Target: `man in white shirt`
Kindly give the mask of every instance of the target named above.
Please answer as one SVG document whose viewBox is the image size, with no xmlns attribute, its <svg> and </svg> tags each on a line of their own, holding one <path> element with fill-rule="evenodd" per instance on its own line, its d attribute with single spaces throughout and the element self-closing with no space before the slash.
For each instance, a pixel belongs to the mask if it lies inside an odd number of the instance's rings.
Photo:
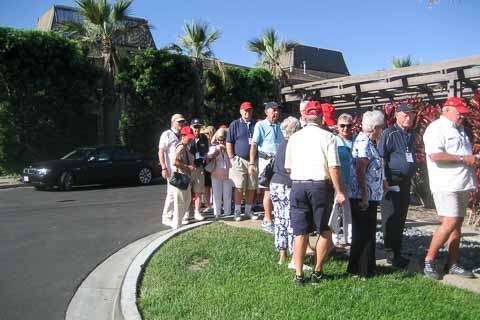
<svg viewBox="0 0 480 320">
<path fill-rule="evenodd" d="M 180 141 L 180 131 L 183 127 L 185 123 L 185 118 L 180 114 L 174 114 L 171 118 L 171 128 L 162 132 L 159 142 L 159 149 L 158 153 L 160 164 L 162 168 L 162 177 L 167 180 L 167 192 L 162 217 L 162 223 L 166 225 L 170 225 L 173 214 L 174 206 L 174 192 L 173 188 L 169 183 L 169 179 L 171 178 L 173 170 L 173 160 L 175 156 L 175 150 L 176 146 Z"/>
<path fill-rule="evenodd" d="M 294 258 L 296 270 L 294 282 L 299 285 L 303 285 L 305 281 L 303 270 L 303 263 L 308 241 L 308 234 L 315 231 L 319 234 L 316 245 L 316 263 L 311 278 L 312 284 L 316 284 L 324 278 L 322 270 L 323 264 L 327 257 L 331 236 L 331 232 L 328 223 L 334 196 L 334 187 L 336 191 L 335 202 L 342 206 L 345 201 L 345 196 L 341 182 L 340 163 L 338 155 L 335 136 L 331 133 L 321 128 L 322 121 L 321 104 L 317 101 L 310 101 L 305 107 L 305 118 L 307 125 L 301 130 L 291 136 L 287 146 L 285 158 L 285 169 L 289 172 L 292 183 L 290 198 L 291 203 L 290 210 L 291 224 L 294 236 Z"/>
<path fill-rule="evenodd" d="M 442 114 L 440 118 L 429 125 L 423 136 L 427 158 L 427 164 L 430 186 L 438 215 L 443 217 L 441 224 L 434 234 L 425 260 L 424 275 L 439 281 L 443 275 L 435 268 L 435 261 L 438 251 L 446 242 L 448 246 L 448 255 L 444 272 L 467 278 L 474 278 L 473 273 L 460 267 L 458 263 L 459 255 L 459 247 L 461 235 L 461 228 L 468 203 L 470 192 L 476 190 L 477 182 L 475 174 L 475 167 L 479 165 L 479 161 L 476 156 L 472 154 L 472 146 L 462 124 L 465 116 L 470 112 L 463 98 L 453 97 L 447 99 L 442 110 Z"/>
</svg>

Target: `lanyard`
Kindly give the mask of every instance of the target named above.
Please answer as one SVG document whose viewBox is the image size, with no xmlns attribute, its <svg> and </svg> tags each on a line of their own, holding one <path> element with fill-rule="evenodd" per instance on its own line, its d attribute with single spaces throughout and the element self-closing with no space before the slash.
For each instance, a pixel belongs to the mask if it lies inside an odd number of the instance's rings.
<svg viewBox="0 0 480 320">
<path fill-rule="evenodd" d="M 175 130 L 169 129 L 172 133 L 174 133 L 177 138 L 177 140 L 180 140 L 180 136 L 174 131 Z"/>
<path fill-rule="evenodd" d="M 395 128 L 398 133 L 400 134 L 402 142 L 405 148 L 406 152 L 407 153 L 411 152 L 408 144 L 408 132 L 406 136 L 405 135 L 402 129 L 398 128 L 398 124 L 396 128 Z"/>
<path fill-rule="evenodd" d="M 252 121 L 248 122 L 247 122 L 242 118 L 240 118 L 242 123 L 244 123 L 246 125 L 247 129 L 248 137 L 251 138 L 253 137 L 253 130 L 250 130 L 252 123 Z"/>
</svg>

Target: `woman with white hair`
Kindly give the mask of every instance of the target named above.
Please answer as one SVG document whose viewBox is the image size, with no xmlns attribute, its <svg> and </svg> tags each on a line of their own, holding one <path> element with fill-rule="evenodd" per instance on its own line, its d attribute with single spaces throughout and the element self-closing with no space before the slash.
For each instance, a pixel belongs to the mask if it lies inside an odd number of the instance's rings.
<svg viewBox="0 0 480 320">
<path fill-rule="evenodd" d="M 365 279 L 373 276 L 376 268 L 375 259 L 376 225 L 377 207 L 383 196 L 384 179 L 384 173 L 382 161 L 376 148 L 374 143 L 380 136 L 383 131 L 384 125 L 384 114 L 380 111 L 368 111 L 363 114 L 362 121 L 362 132 L 358 134 L 353 144 L 352 151 L 352 159 L 350 201 L 352 216 L 352 242 L 347 272 L 360 278 Z"/>
<path fill-rule="evenodd" d="M 224 128 L 220 128 L 215 133 L 212 140 L 212 146 L 210 147 L 208 155 L 209 161 L 215 161 L 215 168 L 211 171 L 213 198 L 213 209 L 215 218 L 219 218 L 222 214 L 222 206 L 223 208 L 223 216 L 229 216 L 231 213 L 232 188 L 233 186 L 229 176 L 230 163 L 228 155 L 226 151 L 226 138 L 228 130 Z"/>
<path fill-rule="evenodd" d="M 279 253 L 279 264 L 285 263 L 287 259 L 287 250 L 292 254 L 293 250 L 293 231 L 291 227 L 290 214 L 290 194 L 292 182 L 285 169 L 285 153 L 289 137 L 302 128 L 299 120 L 290 116 L 283 121 L 280 126 L 285 140 L 280 144 L 277 150 L 274 166 L 274 173 L 270 183 L 271 197 L 273 205 L 274 221 L 275 246 Z M 292 256 L 292 260 L 287 267 L 295 269 Z M 304 269 L 310 268 L 304 265 Z"/>
</svg>

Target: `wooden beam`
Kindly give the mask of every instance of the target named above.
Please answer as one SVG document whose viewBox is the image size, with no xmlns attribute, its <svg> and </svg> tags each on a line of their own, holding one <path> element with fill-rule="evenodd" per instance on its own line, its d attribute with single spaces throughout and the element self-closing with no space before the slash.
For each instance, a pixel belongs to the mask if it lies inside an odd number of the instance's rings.
<svg viewBox="0 0 480 320">
<path fill-rule="evenodd" d="M 385 71 L 381 71 L 363 75 L 343 77 L 300 84 L 284 88 L 286 90 L 284 93 L 288 93 L 287 91 L 290 91 L 302 88 L 307 89 L 312 88 L 320 88 L 325 85 L 340 84 L 347 86 L 356 83 L 362 83 L 369 82 L 373 80 L 384 79 L 395 79 L 407 76 L 411 76 L 428 73 L 437 73 L 445 70 L 448 72 L 458 69 L 463 69 L 468 67 L 480 65 L 480 55 L 471 56 L 471 57 L 442 61 L 430 64 L 412 66 L 410 67 L 396 69 Z"/>
</svg>

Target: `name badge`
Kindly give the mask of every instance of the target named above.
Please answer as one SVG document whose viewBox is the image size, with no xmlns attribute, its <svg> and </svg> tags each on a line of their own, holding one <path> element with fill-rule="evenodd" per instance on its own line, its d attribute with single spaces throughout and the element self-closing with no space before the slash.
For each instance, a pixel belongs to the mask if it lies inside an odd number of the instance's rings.
<svg viewBox="0 0 480 320">
<path fill-rule="evenodd" d="M 249 145 L 253 144 L 252 143 L 252 140 L 254 139 L 250 138 L 247 140 L 249 141 Z"/>
<path fill-rule="evenodd" d="M 406 161 L 410 163 L 413 163 L 414 161 L 413 154 L 411 152 L 407 152 L 406 155 Z"/>
</svg>

